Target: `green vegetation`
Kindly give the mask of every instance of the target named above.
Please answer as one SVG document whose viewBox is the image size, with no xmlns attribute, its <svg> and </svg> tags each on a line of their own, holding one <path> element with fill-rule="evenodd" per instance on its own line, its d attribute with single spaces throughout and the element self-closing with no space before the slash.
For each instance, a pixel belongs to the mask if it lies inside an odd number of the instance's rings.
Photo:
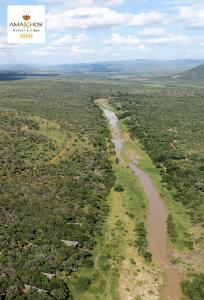
<svg viewBox="0 0 204 300">
<path fill-rule="evenodd" d="M 192 81 L 196 83 L 198 83 L 200 80 L 201 84 L 204 78 L 204 64 L 202 64 L 196 67 L 186 71 L 178 74 L 179 77 L 177 79 L 179 78 L 179 80 L 185 80 L 190 82 Z"/>
<path fill-rule="evenodd" d="M 134 232 L 134 223 L 144 220 L 146 201 L 141 188 L 133 173 L 123 165 L 119 164 L 113 164 L 114 171 L 118 182 L 117 186 L 123 186 L 123 192 L 118 192 L 113 188 L 108 198 L 108 202 L 110 210 L 102 230 L 102 234 L 97 238 L 97 245 L 94 251 L 94 267 L 87 268 L 82 266 L 75 275 L 71 288 L 75 300 L 79 300 L 83 298 L 83 300 L 91 300 L 100 299 L 98 300 L 110 299 L 119 300 L 119 284 L 120 277 L 123 272 L 122 267 L 124 259 L 132 258 L 126 254 L 128 248 L 131 247 L 136 249 L 133 244 L 135 236 L 138 237 L 137 232 Z M 78 284 L 78 280 L 88 275 L 91 282 L 90 286 L 86 292 L 83 291 L 77 288 Z M 136 250 L 133 255 L 137 255 Z"/>
<path fill-rule="evenodd" d="M 145 278 L 151 278 L 150 282 L 144 286 L 143 292 L 149 293 L 149 285 L 154 284 L 153 273 L 154 268 L 152 264 L 146 264 L 143 267 L 143 260 L 138 257 L 137 247 L 135 247 L 134 239 L 139 240 L 139 233 L 135 229 L 135 223 L 139 227 L 140 222 L 144 225 L 146 210 L 146 199 L 144 193 L 136 176 L 127 166 L 131 158 L 126 154 L 135 147 L 136 142 L 132 140 L 124 143 L 121 160 L 115 161 L 115 156 L 110 155 L 113 162 L 113 168 L 117 182 L 113 188 L 108 198 L 110 210 L 102 231 L 102 235 L 97 238 L 97 245 L 94 251 L 94 268 L 80 268 L 76 274 L 75 278 L 76 282 L 88 274 L 91 281 L 91 285 L 85 293 L 76 288 L 77 284 L 73 283 L 72 288 L 74 299 L 79 300 L 83 298 L 83 300 L 108 299 L 113 299 L 118 300 L 120 297 L 125 298 L 141 293 L 140 286 L 141 285 L 140 274 Z M 151 254 L 147 252 L 147 247 L 143 247 L 141 255 L 146 257 L 146 261 L 151 261 Z M 123 280 L 127 275 L 131 278 L 126 282 Z M 146 238 L 146 231 L 144 228 L 142 236 Z M 122 138 L 124 142 L 126 133 Z M 126 266 L 129 265 L 127 271 Z"/>
<path fill-rule="evenodd" d="M 138 249 L 138 251 L 139 255 L 143 256 L 145 260 L 145 261 L 150 262 L 152 261 L 152 257 L 151 253 L 147 250 L 148 248 L 148 244 L 146 236 L 147 234 L 145 227 L 145 224 L 142 222 L 136 226 L 136 230 L 138 237 L 138 238 L 135 242 L 135 244 Z"/>
<path fill-rule="evenodd" d="M 182 289 L 185 296 L 190 300 L 203 300 L 204 298 L 204 273 L 199 273 L 201 274 L 196 274 L 193 279 L 194 280 L 186 280 L 182 282 Z"/>
<path fill-rule="evenodd" d="M 203 221 L 203 198 L 204 186 L 203 167 L 204 155 L 203 138 L 204 98 L 204 90 L 198 87 L 193 88 L 172 86 L 160 87 L 150 87 L 146 86 L 137 88 L 128 92 L 115 94 L 110 100 L 116 110 L 118 116 L 123 123 L 128 129 L 133 139 L 137 139 L 150 156 L 157 170 L 153 166 L 152 162 L 139 151 L 143 159 L 139 161 L 139 167 L 149 173 L 155 185 L 165 201 L 169 211 L 168 224 L 168 232 L 177 252 L 178 258 L 175 258 L 183 272 L 183 276 L 188 280 L 182 282 L 182 287 L 197 284 L 195 280 L 190 283 L 188 279 L 193 272 L 200 272 L 200 266 L 194 262 L 202 254 L 203 248 L 203 235 L 202 231 Z M 202 290 L 199 288 L 194 298 L 188 299 L 203 299 Z M 185 257 L 181 251 L 189 251 L 190 255 Z M 186 290 L 185 294 L 190 293 Z"/>
<path fill-rule="evenodd" d="M 170 235 L 172 242 L 175 242 L 178 236 L 178 232 L 177 234 L 175 223 L 174 223 L 172 215 L 169 215 L 167 221 L 167 230 L 169 235 Z"/>
<path fill-rule="evenodd" d="M 201 89 L 191 89 L 185 88 L 173 87 L 171 88 L 149 88 L 143 89 L 139 88 L 133 93 L 119 94 L 111 101 L 117 106 L 119 118 L 123 118 L 125 111 L 126 123 L 132 136 L 138 138 L 142 143 L 156 165 L 159 169 L 166 186 L 174 195 L 174 199 L 184 205 L 194 223 L 203 223 L 203 203 L 204 181 L 203 171 L 204 151 L 202 133 L 203 133 L 204 103 L 204 91 Z"/>
<path fill-rule="evenodd" d="M 1 224 L 0 243 L 1 250 L 0 255 L 0 299 L 70 299 L 70 286 L 74 272 L 82 265 L 91 265 L 91 258 L 93 249 L 96 243 L 96 237 L 100 234 L 103 221 L 108 212 L 106 198 L 114 182 L 111 163 L 107 158 L 109 150 L 106 146 L 106 141 L 109 137 L 109 132 L 106 127 L 100 109 L 94 105 L 91 92 L 82 85 L 54 80 L 34 80 L 5 83 L 1 83 L 0 110 L 0 130 L 1 134 L 0 153 L 0 161 L 1 165 L 0 176 L 1 195 L 0 204 L 0 220 Z M 81 278 L 76 285 L 81 290 L 87 289 L 91 281 L 87 278 Z M 76 245 L 68 245 L 65 241 L 77 241 Z"/>
<path fill-rule="evenodd" d="M 116 184 L 114 188 L 114 191 L 119 192 L 123 192 L 124 191 L 124 187 L 120 184 Z"/>
<path fill-rule="evenodd" d="M 183 249 L 200 251 L 202 236 L 198 230 L 195 238 L 189 218 L 193 224 L 203 225 L 203 220 L 204 158 L 202 132 L 203 132 L 204 92 L 202 88 L 191 88 L 135 84 L 117 82 L 71 81 L 62 78 L 49 80 L 43 79 L 7 82 L 1 83 L 0 108 L 0 167 L 0 225 L 0 299 L 73 299 L 78 300 L 119 299 L 118 287 L 120 278 L 126 271 L 123 267 L 123 262 L 127 260 L 130 265 L 131 282 L 137 282 L 137 273 L 147 271 L 148 275 L 153 269 L 153 264 L 137 265 L 141 258 L 134 260 L 138 252 L 148 263 L 152 260 L 147 246 L 145 223 L 147 205 L 143 190 L 134 174 L 127 167 L 131 160 L 139 157 L 139 166 L 149 173 L 169 208 L 168 232 L 177 249 Z M 124 142 L 122 154 L 123 164 L 114 158 L 112 146 L 109 142 L 110 133 L 101 111 L 93 101 L 99 97 L 109 97 L 119 116 Z M 183 281 L 182 287 L 187 299 L 203 299 L 203 274 L 198 274 L 188 280 Z M 126 138 L 127 128 L 133 139 Z M 180 263 L 180 258 L 175 258 L 175 263 Z"/>
</svg>

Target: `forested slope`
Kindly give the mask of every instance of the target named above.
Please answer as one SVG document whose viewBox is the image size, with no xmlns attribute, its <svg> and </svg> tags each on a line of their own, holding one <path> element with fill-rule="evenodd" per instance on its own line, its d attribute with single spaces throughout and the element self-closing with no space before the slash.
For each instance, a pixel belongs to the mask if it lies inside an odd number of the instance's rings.
<svg viewBox="0 0 204 300">
<path fill-rule="evenodd" d="M 181 79 L 195 82 L 199 81 L 203 81 L 204 79 L 204 64 L 202 64 L 189 70 L 178 74 L 179 79 Z"/>
<path fill-rule="evenodd" d="M 110 161 L 107 159 L 109 151 L 106 147 L 106 141 L 109 137 L 109 133 L 104 123 L 101 111 L 95 106 L 89 89 L 78 83 L 61 82 L 52 80 L 27 81 L 4 83 L 0 85 L 0 165 L 0 220 L 1 224 L 0 243 L 0 299 L 71 299 L 69 284 L 73 273 L 79 266 L 92 266 L 91 252 L 95 244 L 95 238 L 100 232 L 101 225 L 108 210 L 106 199 L 114 180 Z M 74 282 L 80 287 L 80 278 Z M 85 280 L 84 284 L 89 286 L 90 282 Z"/>
</svg>

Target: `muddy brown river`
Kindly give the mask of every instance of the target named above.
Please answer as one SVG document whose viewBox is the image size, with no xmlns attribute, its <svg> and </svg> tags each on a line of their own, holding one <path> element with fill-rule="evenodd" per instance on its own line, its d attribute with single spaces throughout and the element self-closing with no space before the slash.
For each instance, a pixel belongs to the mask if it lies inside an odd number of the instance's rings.
<svg viewBox="0 0 204 300">
<path fill-rule="evenodd" d="M 181 299 L 180 278 L 178 271 L 174 269 L 169 259 L 168 255 L 167 240 L 168 240 L 167 233 L 167 218 L 168 214 L 163 202 L 159 194 L 156 190 L 149 175 L 142 170 L 137 166 L 138 160 L 134 160 L 129 163 L 129 167 L 135 174 L 139 179 L 141 185 L 147 197 L 148 201 L 147 230 L 147 238 L 151 252 L 153 256 L 154 261 L 159 265 L 165 275 L 166 279 L 166 284 L 164 288 L 160 291 L 161 299 L 172 300 L 177 300 Z M 123 143 L 118 125 L 118 119 L 114 112 L 107 109 L 103 109 L 105 115 L 109 121 L 112 133 L 113 138 L 112 140 L 115 147 L 116 155 L 120 161 L 121 152 L 123 145 Z"/>
</svg>

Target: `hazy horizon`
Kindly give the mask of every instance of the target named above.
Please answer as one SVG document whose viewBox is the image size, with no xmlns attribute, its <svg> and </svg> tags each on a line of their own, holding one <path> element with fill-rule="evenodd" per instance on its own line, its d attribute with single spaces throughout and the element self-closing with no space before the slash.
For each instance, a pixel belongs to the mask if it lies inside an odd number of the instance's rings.
<svg viewBox="0 0 204 300">
<path fill-rule="evenodd" d="M 204 63 L 204 58 L 200 57 L 202 58 L 187 58 L 167 59 L 160 59 L 162 60 L 156 59 L 130 59 L 110 60 L 105 60 L 97 61 L 83 62 L 77 61 L 79 62 L 58 63 L 46 63 L 40 62 L 42 63 L 35 62 L 37 63 L 31 63 L 27 62 L 23 63 L 0 63 L 1 66 L 15 66 L 19 65 L 34 66 L 49 66 L 68 65 L 75 65 L 80 64 L 84 65 L 89 64 L 101 64 L 118 63 L 129 62 L 133 61 L 138 62 L 149 62 L 168 62 L 179 62 L 192 61 Z"/>
</svg>

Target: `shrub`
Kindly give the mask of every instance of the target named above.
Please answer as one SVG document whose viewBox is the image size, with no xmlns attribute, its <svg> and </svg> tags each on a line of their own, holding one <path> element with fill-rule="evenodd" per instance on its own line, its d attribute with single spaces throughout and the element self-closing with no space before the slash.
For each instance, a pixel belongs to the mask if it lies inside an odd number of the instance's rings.
<svg viewBox="0 0 204 300">
<path fill-rule="evenodd" d="M 78 279 L 76 283 L 77 289 L 81 292 L 83 292 L 87 290 L 91 284 L 91 279 L 90 277 L 86 277 L 85 276 L 78 278 Z"/>
<path fill-rule="evenodd" d="M 116 184 L 114 188 L 114 191 L 119 192 L 123 192 L 124 190 L 123 186 L 120 184 Z"/>
<path fill-rule="evenodd" d="M 194 279 L 192 281 L 188 280 L 183 281 L 181 285 L 182 286 L 182 290 L 185 296 L 187 296 L 188 299 L 193 300 L 203 300 L 204 298 L 204 273 L 198 273 L 200 274 L 196 274 Z"/>
<path fill-rule="evenodd" d="M 172 242 L 175 242 L 178 236 L 178 232 L 177 234 L 175 223 L 174 223 L 172 215 L 169 215 L 167 221 L 167 231 L 171 238 Z"/>
<path fill-rule="evenodd" d="M 146 237 L 146 233 L 147 233 L 145 228 L 145 224 L 142 222 L 136 226 L 136 230 L 138 237 L 138 238 L 135 242 L 135 244 L 138 250 L 139 255 L 143 256 L 146 262 L 151 262 L 152 260 L 152 255 L 148 250 L 148 243 Z"/>
</svg>

